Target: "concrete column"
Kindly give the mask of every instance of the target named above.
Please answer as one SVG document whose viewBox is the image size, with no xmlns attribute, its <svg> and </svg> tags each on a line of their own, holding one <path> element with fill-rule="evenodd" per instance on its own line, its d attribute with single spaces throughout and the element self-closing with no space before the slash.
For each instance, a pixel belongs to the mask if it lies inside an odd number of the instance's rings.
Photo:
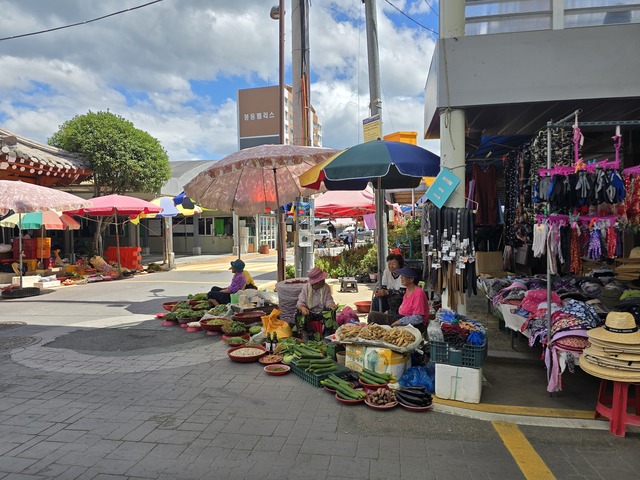
<svg viewBox="0 0 640 480">
<path fill-rule="evenodd" d="M 555 30 L 564 29 L 564 14 L 565 0 L 552 0 L 552 29 Z"/>
<path fill-rule="evenodd" d="M 173 231 L 172 227 L 173 221 L 172 217 L 166 217 L 162 219 L 164 228 L 165 242 L 166 247 L 165 250 L 165 256 L 164 261 L 168 266 L 169 269 L 175 269 L 175 254 L 173 250 Z"/>
<path fill-rule="evenodd" d="M 441 167 L 449 169 L 462 180 L 454 192 L 449 198 L 445 205 L 451 207 L 460 208 L 465 206 L 464 192 L 465 188 L 465 134 L 466 128 L 464 110 L 460 109 L 445 108 L 441 113 L 440 120 L 440 140 L 441 144 L 440 157 Z M 440 3 L 440 48 L 446 48 L 446 39 L 464 36 L 465 18 L 465 0 L 450 0 Z M 442 304 L 443 308 L 449 308 L 447 297 L 448 293 L 445 289 L 443 293 Z M 466 314 L 466 301 L 463 306 L 459 301 L 457 311 L 462 314 Z M 447 91 L 438 93 L 447 99 Z M 446 72 L 441 72 L 442 76 Z"/>
<path fill-rule="evenodd" d="M 240 239 L 239 222 L 239 218 L 235 211 L 232 211 L 232 217 L 233 239 L 233 249 L 232 251 L 233 255 L 237 255 L 238 259 L 242 258 L 241 257 Z"/>
<path fill-rule="evenodd" d="M 202 254 L 200 241 L 199 234 L 199 230 L 200 214 L 196 213 L 193 217 L 193 241 L 192 254 L 195 256 Z"/>
</svg>

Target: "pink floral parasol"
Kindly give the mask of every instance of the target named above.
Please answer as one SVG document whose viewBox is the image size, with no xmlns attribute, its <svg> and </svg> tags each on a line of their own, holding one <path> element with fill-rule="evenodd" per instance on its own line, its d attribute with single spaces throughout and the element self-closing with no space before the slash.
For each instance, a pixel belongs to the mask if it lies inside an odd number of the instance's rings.
<svg viewBox="0 0 640 480">
<path fill-rule="evenodd" d="M 6 215 L 10 209 L 19 214 L 22 213 L 37 212 L 51 210 L 56 210 L 61 211 L 82 208 L 91 206 L 91 201 L 86 200 L 79 197 L 62 191 L 27 183 L 20 181 L 0 180 L 0 215 Z"/>
</svg>

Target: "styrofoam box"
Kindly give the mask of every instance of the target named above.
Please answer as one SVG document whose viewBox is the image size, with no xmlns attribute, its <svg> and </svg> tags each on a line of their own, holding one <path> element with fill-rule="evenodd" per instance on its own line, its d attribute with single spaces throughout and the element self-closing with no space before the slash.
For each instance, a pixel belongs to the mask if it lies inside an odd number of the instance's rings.
<svg viewBox="0 0 640 480">
<path fill-rule="evenodd" d="M 34 286 L 42 289 L 43 288 L 47 288 L 56 287 L 61 285 L 61 282 L 58 280 L 49 280 L 51 281 L 41 282 L 35 282 Z"/>
<path fill-rule="evenodd" d="M 481 397 L 483 376 L 482 369 L 463 367 L 444 364 L 436 364 L 435 373 L 435 393 L 438 398 L 454 400 L 469 403 L 479 403 Z"/>
<path fill-rule="evenodd" d="M 29 275 L 30 276 L 22 276 L 22 287 L 34 287 L 36 282 L 40 282 L 41 278 L 38 274 L 33 276 Z M 20 277 L 15 275 L 12 279 L 12 285 L 16 286 L 20 286 Z"/>
</svg>

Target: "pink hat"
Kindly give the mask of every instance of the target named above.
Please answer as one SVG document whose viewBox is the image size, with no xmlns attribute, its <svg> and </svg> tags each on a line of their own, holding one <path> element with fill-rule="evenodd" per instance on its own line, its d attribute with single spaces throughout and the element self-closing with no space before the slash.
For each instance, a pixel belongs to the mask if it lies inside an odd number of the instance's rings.
<svg viewBox="0 0 640 480">
<path fill-rule="evenodd" d="M 308 281 L 310 284 L 314 284 L 319 282 L 325 279 L 328 275 L 328 274 L 321 269 L 317 267 L 313 267 L 308 273 Z"/>
</svg>

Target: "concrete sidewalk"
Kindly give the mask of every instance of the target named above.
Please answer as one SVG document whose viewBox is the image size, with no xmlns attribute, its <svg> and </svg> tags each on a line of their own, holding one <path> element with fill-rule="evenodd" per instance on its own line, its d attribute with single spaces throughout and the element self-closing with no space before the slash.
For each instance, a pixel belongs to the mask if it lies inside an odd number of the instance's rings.
<svg viewBox="0 0 640 480">
<path fill-rule="evenodd" d="M 507 445 L 509 441 L 497 433 L 494 423 L 518 424 L 517 428 L 557 478 L 589 479 L 638 478 L 640 437 L 633 431 L 624 440 L 610 436 L 607 421 L 540 414 L 574 407 L 565 398 L 577 383 L 566 373 L 565 392 L 554 399 L 545 394 L 545 371 L 539 359 L 531 364 L 487 360 L 484 369 L 486 380 L 480 412 L 468 403 L 456 407 L 438 400 L 432 411 L 420 413 L 397 409 L 379 413 L 363 405 L 343 406 L 330 394 L 291 374 L 281 377 L 266 376 L 259 364 L 239 364 L 228 361 L 226 345 L 218 338 L 174 327 L 163 327 L 155 316 L 162 302 L 194 292 L 187 272 L 174 271 L 111 282 L 70 287 L 37 297 L 0 303 L 0 479 L 114 480 L 277 479 L 417 479 L 505 480 L 524 478 Z M 489 410 L 487 399 L 501 398 L 503 408 L 514 398 L 524 402 L 511 412 Z M 370 295 L 369 286 L 360 286 L 350 299 Z M 490 333 L 495 345 L 502 332 Z M 63 326 L 55 318 L 73 318 Z M 529 407 L 529 415 L 523 415 L 521 406 Z M 523 374 L 523 366 L 532 370 L 529 376 Z"/>
</svg>

